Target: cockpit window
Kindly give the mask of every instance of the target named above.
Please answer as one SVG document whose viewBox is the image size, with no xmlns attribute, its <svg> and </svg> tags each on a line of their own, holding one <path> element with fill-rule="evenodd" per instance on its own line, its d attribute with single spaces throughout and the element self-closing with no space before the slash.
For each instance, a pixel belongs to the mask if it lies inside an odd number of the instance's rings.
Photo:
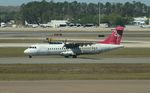
<svg viewBox="0 0 150 93">
<path fill-rule="evenodd" d="M 28 48 L 35 49 L 36 49 L 36 47 L 30 47 Z"/>
</svg>

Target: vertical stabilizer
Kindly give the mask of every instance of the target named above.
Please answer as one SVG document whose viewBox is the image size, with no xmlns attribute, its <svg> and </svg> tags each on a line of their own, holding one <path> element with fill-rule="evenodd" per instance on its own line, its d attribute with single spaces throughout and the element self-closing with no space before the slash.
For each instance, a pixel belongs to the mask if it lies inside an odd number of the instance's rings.
<svg viewBox="0 0 150 93">
<path fill-rule="evenodd" d="M 115 44 L 119 45 L 121 41 L 123 33 L 124 27 L 121 26 L 117 26 L 113 31 L 111 35 L 110 35 L 104 40 L 97 43 L 108 44 Z"/>
</svg>

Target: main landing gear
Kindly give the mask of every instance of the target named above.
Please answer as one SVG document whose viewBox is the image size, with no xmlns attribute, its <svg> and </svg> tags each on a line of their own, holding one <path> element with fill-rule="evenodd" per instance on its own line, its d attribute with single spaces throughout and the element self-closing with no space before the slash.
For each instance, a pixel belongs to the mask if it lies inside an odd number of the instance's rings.
<svg viewBox="0 0 150 93">
<path fill-rule="evenodd" d="M 29 54 L 29 58 L 32 58 L 31 54 L 30 56 Z"/>
<path fill-rule="evenodd" d="M 77 58 L 77 55 L 73 55 L 72 58 Z M 69 58 L 71 56 L 65 56 L 65 58 Z"/>
<path fill-rule="evenodd" d="M 65 56 L 65 58 L 69 58 L 69 56 Z"/>
</svg>

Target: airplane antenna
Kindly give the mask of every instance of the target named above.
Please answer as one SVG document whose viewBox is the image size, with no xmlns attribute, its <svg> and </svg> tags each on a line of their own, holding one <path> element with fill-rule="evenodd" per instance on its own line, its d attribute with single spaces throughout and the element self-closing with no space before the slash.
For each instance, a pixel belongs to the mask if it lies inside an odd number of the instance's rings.
<svg viewBox="0 0 150 93">
<path fill-rule="evenodd" d="M 66 44 L 67 43 L 67 39 L 65 39 L 64 43 Z"/>
</svg>

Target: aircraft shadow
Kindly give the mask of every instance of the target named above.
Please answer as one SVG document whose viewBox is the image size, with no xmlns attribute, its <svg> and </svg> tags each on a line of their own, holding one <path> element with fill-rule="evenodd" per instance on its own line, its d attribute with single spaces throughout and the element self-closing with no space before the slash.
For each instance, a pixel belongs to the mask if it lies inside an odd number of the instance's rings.
<svg viewBox="0 0 150 93">
<path fill-rule="evenodd" d="M 79 57 L 76 59 L 83 59 L 96 60 L 103 60 L 103 58 L 98 58 L 86 57 Z"/>
</svg>

